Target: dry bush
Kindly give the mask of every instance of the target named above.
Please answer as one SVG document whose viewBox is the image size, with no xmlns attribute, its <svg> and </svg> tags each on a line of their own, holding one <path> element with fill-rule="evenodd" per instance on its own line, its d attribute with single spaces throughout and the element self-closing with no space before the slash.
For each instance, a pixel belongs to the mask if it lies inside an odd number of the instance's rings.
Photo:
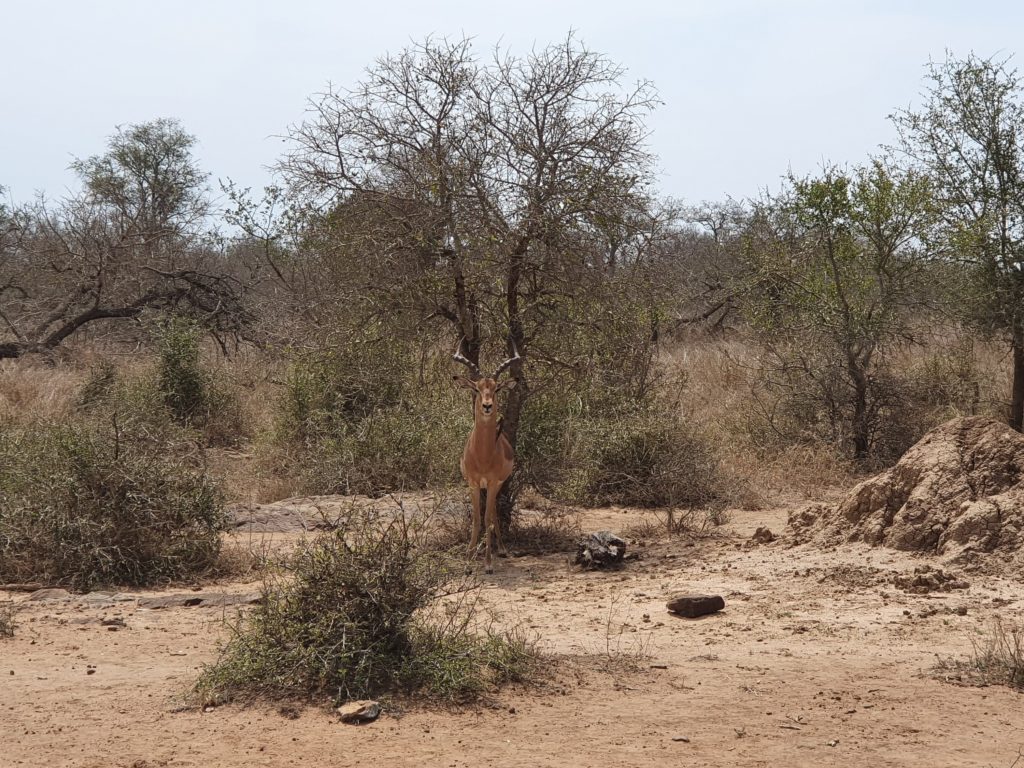
<svg viewBox="0 0 1024 768">
<path fill-rule="evenodd" d="M 1024 627 L 1014 623 L 1005 623 L 997 616 L 992 622 L 988 631 L 980 640 L 972 638 L 973 652 L 968 660 L 941 659 L 936 668 L 945 678 L 973 685 L 1004 685 L 1024 691 Z"/>
<path fill-rule="evenodd" d="M 558 491 L 558 496 L 580 504 L 648 507 L 704 507 L 723 503 L 727 497 L 714 448 L 707 438 L 670 411 L 655 410 L 574 423 L 573 443 L 569 450 L 571 470 Z"/>
<path fill-rule="evenodd" d="M 144 586 L 189 577 L 207 570 L 216 560 L 220 546 L 219 535 L 225 524 L 219 489 L 204 470 L 193 446 L 184 436 L 168 429 L 155 429 L 152 423 L 120 410 L 64 423 L 43 422 L 0 431 L 0 579 L 8 581 L 40 581 L 85 590 L 104 585 Z"/>
<path fill-rule="evenodd" d="M 0 639 L 13 637 L 17 626 L 15 619 L 17 608 L 13 602 L 0 603 Z"/>
<path fill-rule="evenodd" d="M 471 699 L 506 681 L 522 679 L 529 672 L 534 655 L 532 644 L 515 632 L 502 632 L 481 623 L 474 584 L 465 578 L 465 565 L 423 545 L 427 528 L 422 520 L 411 524 L 402 511 L 352 510 L 338 520 L 338 528 L 300 545 L 279 571 L 265 582 L 262 603 L 231 625 L 231 637 L 223 646 L 218 660 L 205 668 L 194 689 L 203 704 L 266 697 L 277 699 L 345 699 L 407 694 L 449 702 Z"/>
<path fill-rule="evenodd" d="M 293 478 L 292 487 L 309 494 L 362 494 L 378 496 L 384 493 L 450 485 L 458 479 L 458 459 L 472 422 L 469 409 L 451 386 L 450 361 L 445 357 L 424 368 L 410 357 L 411 351 L 389 341 L 351 340 L 345 347 L 301 354 L 293 361 L 278 406 L 277 422 L 268 443 L 263 446 L 262 464 L 281 481 Z"/>
</svg>

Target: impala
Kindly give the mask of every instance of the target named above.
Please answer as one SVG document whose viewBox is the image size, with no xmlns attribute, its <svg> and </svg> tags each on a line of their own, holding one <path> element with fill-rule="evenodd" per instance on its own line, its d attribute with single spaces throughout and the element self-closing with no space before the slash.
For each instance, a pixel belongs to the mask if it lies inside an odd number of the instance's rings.
<svg viewBox="0 0 1024 768">
<path fill-rule="evenodd" d="M 469 554 L 475 553 L 478 547 L 481 527 L 485 528 L 485 573 L 492 574 L 492 537 L 496 544 L 499 555 L 503 557 L 507 554 L 502 540 L 496 504 L 500 489 L 512 473 L 514 466 L 514 453 L 508 438 L 502 433 L 495 397 L 500 390 L 514 386 L 516 381 L 509 379 L 499 384 L 498 377 L 520 358 L 513 342 L 513 356 L 502 363 L 490 377 L 484 377 L 479 368 L 461 353 L 462 341 L 452 359 L 470 369 L 471 377 L 453 375 L 455 382 L 473 392 L 474 425 L 469 435 L 460 463 L 462 474 L 470 488 L 472 507 L 472 529 Z M 481 490 L 486 490 L 486 516 L 481 518 Z"/>
</svg>

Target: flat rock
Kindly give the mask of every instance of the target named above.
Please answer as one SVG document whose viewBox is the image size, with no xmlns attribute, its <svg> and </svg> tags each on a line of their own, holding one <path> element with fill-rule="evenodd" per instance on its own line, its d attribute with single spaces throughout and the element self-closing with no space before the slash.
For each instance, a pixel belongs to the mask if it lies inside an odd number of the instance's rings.
<svg viewBox="0 0 1024 768">
<path fill-rule="evenodd" d="M 81 602 L 89 604 L 101 604 L 110 603 L 127 602 L 135 600 L 137 596 L 123 593 L 115 593 L 100 591 L 94 591 L 81 596 L 78 598 Z"/>
<path fill-rule="evenodd" d="M 359 700 L 345 703 L 336 709 L 342 722 L 353 724 L 371 722 L 377 719 L 381 711 L 381 706 L 378 701 L 368 700 Z"/>
<path fill-rule="evenodd" d="M 689 618 L 693 618 L 713 613 L 724 609 L 725 605 L 723 597 L 715 595 L 679 595 L 669 600 L 666 604 L 667 610 L 681 616 Z"/>
<path fill-rule="evenodd" d="M 45 588 L 34 591 L 24 599 L 31 601 L 52 600 L 65 600 L 70 599 L 71 593 L 67 590 L 59 588 Z"/>
<path fill-rule="evenodd" d="M 260 593 L 229 594 L 225 593 L 182 593 L 176 594 L 138 598 L 138 608 L 157 609 L 183 607 L 223 607 L 237 605 L 246 605 L 258 603 L 263 599 Z"/>
</svg>

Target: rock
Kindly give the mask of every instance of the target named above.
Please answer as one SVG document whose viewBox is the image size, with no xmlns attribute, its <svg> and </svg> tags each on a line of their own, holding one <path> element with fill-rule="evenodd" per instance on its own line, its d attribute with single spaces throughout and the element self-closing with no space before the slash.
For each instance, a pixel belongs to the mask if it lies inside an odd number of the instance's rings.
<svg viewBox="0 0 1024 768">
<path fill-rule="evenodd" d="M 725 605 L 724 600 L 721 596 L 701 595 L 679 595 L 669 600 L 666 604 L 667 610 L 681 616 L 689 618 L 693 618 L 713 613 L 724 609 Z"/>
<path fill-rule="evenodd" d="M 1024 553 L 1024 436 L 1001 422 L 985 417 L 956 418 L 936 427 L 909 449 L 895 466 L 857 485 L 839 506 L 816 505 L 792 513 L 788 521 L 796 542 L 816 540 L 828 546 L 849 541 L 940 555 L 955 562 L 977 561 L 980 554 L 992 553 L 1009 560 Z"/>
<path fill-rule="evenodd" d="M 38 582 L 31 582 L 29 583 L 6 583 L 0 584 L 0 591 L 9 591 L 34 592 L 45 588 L 43 584 Z"/>
<path fill-rule="evenodd" d="M 371 722 L 377 719 L 381 711 L 381 706 L 377 701 L 367 700 L 361 700 L 359 701 L 347 702 L 336 709 L 343 723 L 357 724 L 362 723 Z"/>
<path fill-rule="evenodd" d="M 45 588 L 34 591 L 24 599 L 30 601 L 53 600 L 63 600 L 70 599 L 71 595 L 67 590 L 58 588 Z"/>
<path fill-rule="evenodd" d="M 138 598 L 138 608 L 159 609 L 181 607 L 221 607 L 259 603 L 263 596 L 259 593 L 230 594 L 222 593 L 179 593 L 175 594 Z"/>
<path fill-rule="evenodd" d="M 626 555 L 626 542 L 609 531 L 599 531 L 588 535 L 578 542 L 574 564 L 587 568 L 594 569 L 620 565 Z"/>
<path fill-rule="evenodd" d="M 776 537 L 769 528 L 762 526 L 757 528 L 751 537 L 750 541 L 756 544 L 765 544 L 773 542 Z"/>
<path fill-rule="evenodd" d="M 924 594 L 935 591 L 942 592 L 966 589 L 970 586 L 968 582 L 951 573 L 946 572 L 940 568 L 925 565 L 914 568 L 912 573 L 898 574 L 894 577 L 893 582 L 896 587 L 908 592 L 918 594 Z"/>
<path fill-rule="evenodd" d="M 78 598 L 80 602 L 88 606 L 109 605 L 120 602 L 127 602 L 135 600 L 137 596 L 121 593 L 114 593 L 110 592 L 94 591 L 81 596 Z"/>
</svg>

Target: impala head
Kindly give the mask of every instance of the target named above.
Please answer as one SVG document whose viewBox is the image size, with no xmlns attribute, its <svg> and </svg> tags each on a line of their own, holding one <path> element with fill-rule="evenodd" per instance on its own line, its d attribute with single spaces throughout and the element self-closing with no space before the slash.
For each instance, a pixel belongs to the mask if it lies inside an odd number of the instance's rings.
<svg viewBox="0 0 1024 768">
<path fill-rule="evenodd" d="M 454 381 L 463 387 L 471 390 L 474 394 L 474 408 L 476 415 L 484 419 L 494 418 L 497 414 L 495 398 L 498 391 L 514 386 L 515 382 L 511 378 L 499 383 L 499 376 L 520 358 L 513 342 L 513 356 L 505 360 L 490 377 L 484 377 L 479 368 L 465 357 L 461 352 L 462 341 L 453 356 L 454 360 L 466 366 L 470 371 L 470 377 L 457 375 L 453 376 Z"/>
</svg>

